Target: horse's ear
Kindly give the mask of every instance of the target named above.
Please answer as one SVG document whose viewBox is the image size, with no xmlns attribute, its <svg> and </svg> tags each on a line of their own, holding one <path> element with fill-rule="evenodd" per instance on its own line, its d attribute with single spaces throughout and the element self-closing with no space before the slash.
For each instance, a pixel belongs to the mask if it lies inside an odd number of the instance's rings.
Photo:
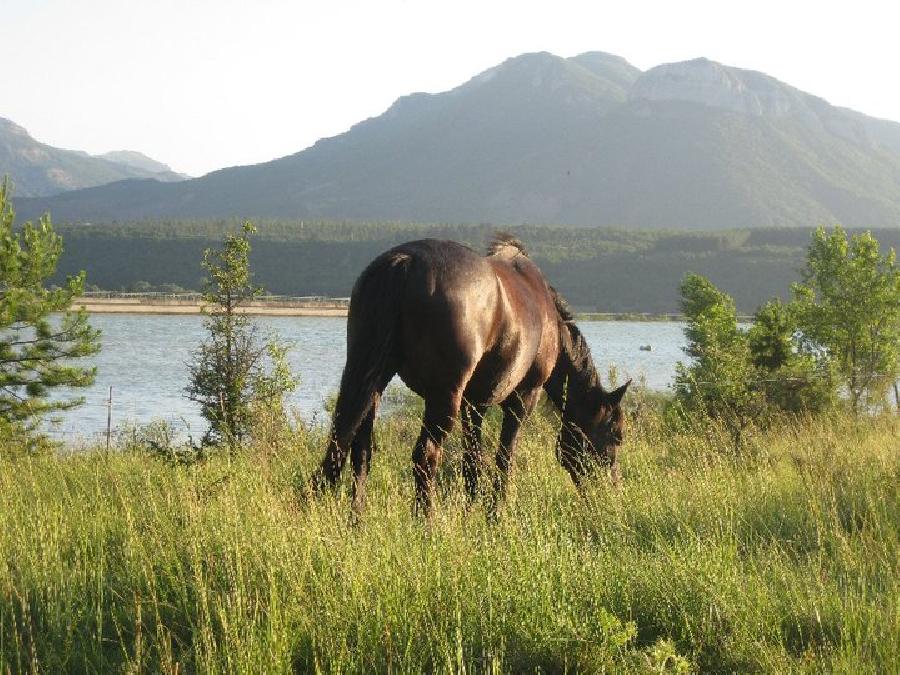
<svg viewBox="0 0 900 675">
<path fill-rule="evenodd" d="M 614 407 L 620 404 L 628 388 L 632 381 L 630 378 L 625 384 L 605 394 L 605 402 L 612 407 Z"/>
</svg>

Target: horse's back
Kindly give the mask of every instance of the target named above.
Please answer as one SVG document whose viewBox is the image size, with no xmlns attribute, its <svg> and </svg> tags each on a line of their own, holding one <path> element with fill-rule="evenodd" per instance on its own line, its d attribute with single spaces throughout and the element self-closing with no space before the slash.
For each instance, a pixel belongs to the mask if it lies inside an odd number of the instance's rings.
<svg viewBox="0 0 900 675">
<path fill-rule="evenodd" d="M 507 395 L 530 373 L 537 380 L 549 374 L 546 355 L 556 349 L 555 334 L 549 336 L 547 323 L 549 310 L 546 284 L 536 266 L 520 250 L 507 247 L 486 257 L 459 243 L 426 239 L 402 244 L 380 255 L 360 277 L 351 300 L 348 340 L 361 342 L 369 339 L 355 317 L 372 312 L 361 312 L 360 303 L 378 303 L 377 293 L 369 292 L 365 299 L 357 289 L 380 286 L 370 277 L 391 274 L 390 270 L 402 265 L 404 274 L 395 347 L 395 368 L 409 387 L 427 399 L 431 392 L 456 391 L 468 385 L 466 394 L 480 402 L 493 403 Z M 538 358 L 544 367 L 536 369 L 532 366 Z"/>
</svg>

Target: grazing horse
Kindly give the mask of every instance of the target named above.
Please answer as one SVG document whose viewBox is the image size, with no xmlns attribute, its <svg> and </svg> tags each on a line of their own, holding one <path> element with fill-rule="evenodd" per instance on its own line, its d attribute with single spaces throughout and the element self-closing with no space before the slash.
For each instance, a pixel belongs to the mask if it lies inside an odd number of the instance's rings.
<svg viewBox="0 0 900 675">
<path fill-rule="evenodd" d="M 317 490 L 336 483 L 348 455 L 354 471 L 353 508 L 359 514 L 365 502 L 365 484 L 373 449 L 373 426 L 382 393 L 395 373 L 425 401 L 424 419 L 413 454 L 417 506 L 430 513 L 434 478 L 441 456 L 441 445 L 461 412 L 464 434 L 463 476 L 470 499 L 475 499 L 481 464 L 481 423 L 487 407 L 499 403 L 503 412 L 495 485 L 497 499 L 503 495 L 522 421 L 535 407 L 542 387 L 560 412 L 562 422 L 557 441 L 557 457 L 577 486 L 595 464 L 610 466 L 615 480 L 618 470 L 616 451 L 622 440 L 623 418 L 620 403 L 629 383 L 608 392 L 601 385 L 587 345 L 560 296 L 550 286 L 518 240 L 498 234 L 485 257 L 459 243 L 429 239 L 404 243 L 378 256 L 361 274 L 352 291 L 347 326 L 347 358 L 341 381 L 328 450 L 313 483 Z"/>
</svg>

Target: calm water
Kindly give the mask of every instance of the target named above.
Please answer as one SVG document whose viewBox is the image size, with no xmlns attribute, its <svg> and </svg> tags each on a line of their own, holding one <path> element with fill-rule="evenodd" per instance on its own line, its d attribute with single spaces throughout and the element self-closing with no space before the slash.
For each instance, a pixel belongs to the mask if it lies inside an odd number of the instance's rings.
<svg viewBox="0 0 900 675">
<path fill-rule="evenodd" d="M 95 385 L 84 392 L 86 405 L 62 415 L 55 429 L 60 436 L 88 438 L 106 429 L 106 402 L 108 387 L 113 386 L 112 426 L 130 422 L 141 424 L 162 417 L 180 430 L 201 436 L 205 428 L 196 406 L 184 397 L 190 352 L 205 338 L 201 316 L 106 315 L 92 316 L 91 324 L 102 330 L 102 352 L 95 358 L 99 373 Z M 322 421 L 324 400 L 337 390 L 345 354 L 345 318 L 284 317 L 257 318 L 262 333 L 271 332 L 294 345 L 290 358 L 291 365 L 300 378 L 300 385 L 289 401 L 306 421 Z M 675 362 L 684 358 L 682 324 L 646 322 L 580 322 L 580 326 L 590 345 L 598 368 L 604 377 L 611 363 L 617 367 L 621 376 L 644 377 L 651 388 L 664 389 L 672 382 Z M 652 344 L 653 351 L 640 351 L 638 346 Z"/>
</svg>

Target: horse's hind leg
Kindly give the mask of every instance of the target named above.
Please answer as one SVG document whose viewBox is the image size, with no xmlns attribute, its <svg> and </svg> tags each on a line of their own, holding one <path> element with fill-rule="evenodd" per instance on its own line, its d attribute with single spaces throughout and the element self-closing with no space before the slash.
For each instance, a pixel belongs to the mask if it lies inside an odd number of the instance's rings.
<svg viewBox="0 0 900 675">
<path fill-rule="evenodd" d="M 482 405 L 475 405 L 465 402 L 461 410 L 461 415 L 463 427 L 463 442 L 464 450 L 462 464 L 462 471 L 469 502 L 474 502 L 477 496 L 478 482 L 482 467 L 482 423 L 487 407 Z"/>
<path fill-rule="evenodd" d="M 441 445 L 452 429 L 454 421 L 459 411 L 462 395 L 455 395 L 449 400 L 442 401 L 426 400 L 426 405 L 422 428 L 413 453 L 414 473 L 416 488 L 416 509 L 424 511 L 426 516 L 430 515 L 433 498 L 434 478 L 441 459 Z"/>
<path fill-rule="evenodd" d="M 380 401 L 380 394 L 377 394 L 369 411 L 357 431 L 356 435 L 351 444 L 351 462 L 354 474 L 353 489 L 353 499 L 352 503 L 354 513 L 358 515 L 364 510 L 366 495 L 366 482 L 374 444 L 373 428 Z"/>
</svg>

